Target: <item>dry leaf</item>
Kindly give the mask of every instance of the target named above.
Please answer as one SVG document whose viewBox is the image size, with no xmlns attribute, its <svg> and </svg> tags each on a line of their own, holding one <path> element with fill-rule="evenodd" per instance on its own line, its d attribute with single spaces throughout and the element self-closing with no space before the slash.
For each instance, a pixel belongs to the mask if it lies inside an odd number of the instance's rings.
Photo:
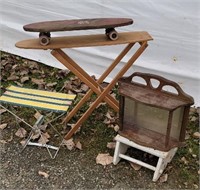
<svg viewBox="0 0 200 190">
<path fill-rule="evenodd" d="M 42 135 L 49 139 L 50 137 L 50 135 L 46 132 L 44 133 L 42 133 Z"/>
<path fill-rule="evenodd" d="M 46 178 L 50 177 L 48 176 L 50 175 L 45 172 L 41 171 L 39 171 L 38 174 Z"/>
<path fill-rule="evenodd" d="M 69 124 L 67 125 L 71 127 L 72 130 L 74 128 L 75 124 Z M 78 133 L 79 131 L 80 133 L 81 128 L 80 126 L 75 132 L 74 134 Z"/>
<path fill-rule="evenodd" d="M 11 142 L 13 139 L 13 134 L 11 134 L 10 138 L 6 140 L 9 142 Z"/>
<path fill-rule="evenodd" d="M 7 142 L 4 140 L 0 140 L 1 145 L 2 144 L 6 144 Z"/>
<path fill-rule="evenodd" d="M 15 75 L 12 75 L 6 79 L 9 81 L 14 81 L 19 79 L 19 77 Z"/>
<path fill-rule="evenodd" d="M 46 129 L 48 125 L 46 124 L 42 125 L 40 125 L 39 128 L 40 129 L 43 131 L 46 131 Z"/>
<path fill-rule="evenodd" d="M 73 138 L 72 138 L 68 140 L 63 140 L 62 144 L 67 147 L 68 150 L 71 150 L 75 147 L 75 143 L 73 142 Z"/>
<path fill-rule="evenodd" d="M 116 125 L 115 124 L 114 129 L 117 133 L 119 131 L 119 127 L 120 126 Z"/>
<path fill-rule="evenodd" d="M 73 85 L 78 86 L 80 86 L 82 82 L 77 76 L 72 76 L 74 77 L 70 77 L 70 81 L 71 81 Z"/>
<path fill-rule="evenodd" d="M 44 80 L 42 79 L 40 79 L 32 78 L 31 81 L 36 84 L 39 85 L 45 84 Z"/>
<path fill-rule="evenodd" d="M 192 154 L 193 151 L 190 147 L 188 150 L 190 151 L 188 152 Z"/>
<path fill-rule="evenodd" d="M 27 75 L 29 71 L 28 70 L 25 70 L 21 71 L 20 75 L 23 76 L 23 75 Z"/>
<path fill-rule="evenodd" d="M 168 179 L 168 174 L 165 174 L 161 176 L 159 180 L 162 184 L 163 183 L 167 181 Z"/>
<path fill-rule="evenodd" d="M 19 65 L 17 64 L 16 64 L 12 66 L 12 70 L 13 70 Z"/>
<path fill-rule="evenodd" d="M 197 158 L 197 155 L 196 154 L 192 154 L 192 155 L 193 158 Z"/>
<path fill-rule="evenodd" d="M 196 138 L 200 138 L 200 133 L 199 132 L 195 132 L 194 134 L 193 132 L 193 137 Z"/>
<path fill-rule="evenodd" d="M 112 119 L 112 118 L 109 112 L 108 113 L 107 111 L 106 116 L 108 119 Z"/>
<path fill-rule="evenodd" d="M 117 142 L 108 142 L 107 144 L 107 148 L 111 149 L 115 149 L 116 143 Z"/>
<path fill-rule="evenodd" d="M 105 124 L 110 124 L 111 123 L 109 119 L 107 118 L 102 122 Z"/>
<path fill-rule="evenodd" d="M 39 70 L 35 69 L 36 70 L 31 70 L 32 75 L 33 74 L 37 74 L 37 73 L 41 75 L 41 77 L 45 77 L 43 76 L 44 72 L 43 70 Z"/>
<path fill-rule="evenodd" d="M 68 90 L 68 94 L 73 94 L 75 93 L 70 90 Z"/>
<path fill-rule="evenodd" d="M 77 148 L 80 150 L 82 150 L 82 143 L 81 145 L 80 141 L 78 141 L 75 146 Z"/>
<path fill-rule="evenodd" d="M 58 82 L 54 82 L 52 83 L 47 83 L 46 87 L 47 86 L 48 87 L 52 87 L 58 84 L 56 83 Z"/>
<path fill-rule="evenodd" d="M 185 140 L 188 140 L 190 138 L 190 134 L 186 131 L 185 138 Z"/>
<path fill-rule="evenodd" d="M 8 124 L 6 123 L 0 125 L 0 129 L 2 129 L 2 130 L 6 128 Z"/>
<path fill-rule="evenodd" d="M 70 71 L 68 70 L 59 70 L 57 73 L 57 74 L 56 78 L 59 79 L 61 78 L 62 79 L 68 75 Z"/>
<path fill-rule="evenodd" d="M 9 61 L 7 60 L 1 60 L 1 65 L 5 66 L 5 65 L 9 63 Z"/>
<path fill-rule="evenodd" d="M 24 128 L 20 127 L 15 134 L 17 136 L 21 138 L 22 138 L 26 137 L 27 133 L 27 132 Z"/>
<path fill-rule="evenodd" d="M 62 88 L 62 89 L 71 90 L 72 90 L 72 88 L 71 81 L 67 81 L 65 82 L 64 83 L 64 84 Z"/>
<path fill-rule="evenodd" d="M 16 81 L 13 82 L 16 84 L 18 84 L 16 85 L 22 87 L 24 85 Z"/>
<path fill-rule="evenodd" d="M 82 84 L 81 86 L 81 90 L 85 92 L 87 92 L 89 88 L 86 84 Z"/>
<path fill-rule="evenodd" d="M 135 164 L 137 163 L 130 162 L 131 167 L 135 170 L 137 171 L 141 169 L 141 165 Z"/>
<path fill-rule="evenodd" d="M 188 159 L 187 161 L 185 157 L 182 157 L 181 160 L 183 163 L 187 165 L 189 163 Z"/>
<path fill-rule="evenodd" d="M 39 138 L 38 143 L 43 144 L 47 144 L 45 143 L 49 142 L 50 135 L 46 132 L 47 133 L 42 133 L 40 139 Z"/>
<path fill-rule="evenodd" d="M 108 154 L 110 153 L 105 153 L 107 154 L 98 154 L 98 156 L 96 158 L 96 163 L 99 164 L 103 165 L 104 166 L 111 164 L 113 161 L 113 157 Z"/>
<path fill-rule="evenodd" d="M 80 97 L 84 97 L 85 95 L 85 93 L 78 93 L 79 98 Z M 97 107 L 96 106 L 96 108 L 97 108 Z"/>
<path fill-rule="evenodd" d="M 101 104 L 100 102 L 96 108 L 98 108 L 102 105 L 106 105 L 108 103 L 104 102 L 101 102 Z"/>
<path fill-rule="evenodd" d="M 23 77 L 20 79 L 21 83 L 23 83 L 29 80 L 29 78 L 30 77 L 27 76 Z"/>
<path fill-rule="evenodd" d="M 7 111 L 4 109 L 0 109 L 0 114 L 4 113 L 5 112 Z"/>
<path fill-rule="evenodd" d="M 109 128 L 113 128 L 114 130 L 114 125 L 113 124 L 109 124 L 108 127 Z"/>
<path fill-rule="evenodd" d="M 116 94 L 114 93 L 109 94 L 114 98 L 116 99 Z"/>
<path fill-rule="evenodd" d="M 72 90 L 77 93 L 81 93 L 83 91 L 80 89 L 76 89 L 73 85 L 73 89 Z"/>
<path fill-rule="evenodd" d="M 198 117 L 194 116 L 189 120 L 192 122 L 193 122 L 197 121 Z"/>
<path fill-rule="evenodd" d="M 32 135 L 31 139 L 34 140 L 39 138 L 40 136 L 39 130 L 37 133 L 36 131 L 34 135 Z"/>
<path fill-rule="evenodd" d="M 23 140 L 19 142 L 21 143 L 20 144 L 23 146 L 25 146 L 25 144 L 27 140 Z"/>
<path fill-rule="evenodd" d="M 29 68 L 34 69 L 38 69 L 39 71 L 39 67 L 37 62 L 33 61 L 28 61 Z"/>
</svg>

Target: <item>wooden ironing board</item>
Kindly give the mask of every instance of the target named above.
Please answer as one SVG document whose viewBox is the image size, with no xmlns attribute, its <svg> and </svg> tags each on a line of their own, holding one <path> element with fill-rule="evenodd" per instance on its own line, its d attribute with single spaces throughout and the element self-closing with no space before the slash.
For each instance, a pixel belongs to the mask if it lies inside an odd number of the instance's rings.
<svg viewBox="0 0 200 190">
<path fill-rule="evenodd" d="M 117 100 L 108 94 L 114 86 L 120 77 L 121 78 L 148 46 L 148 41 L 153 40 L 151 36 L 147 32 L 141 31 L 139 32 L 129 32 L 119 33 L 119 39 L 114 41 L 109 40 L 106 36 L 102 34 L 92 35 L 72 36 L 60 37 L 55 37 L 51 39 L 51 43 L 45 46 L 40 45 L 39 39 L 30 39 L 22 41 L 16 43 L 16 47 L 20 48 L 29 49 L 39 49 L 43 50 L 48 49 L 52 49 L 51 54 L 60 62 L 67 68 L 84 82 L 90 89 L 87 93 L 72 110 L 64 120 L 67 123 L 76 113 L 80 108 L 89 98 L 94 91 L 98 96 L 97 98 L 77 122 L 73 128 L 65 136 L 66 140 L 72 137 L 72 136 L 81 125 L 89 116 L 92 112 L 98 105 L 102 101 L 107 102 L 115 111 L 119 112 L 119 104 Z M 106 70 L 100 77 L 97 81 L 96 81 L 82 68 L 64 52 L 60 49 L 67 48 L 92 47 L 95 46 L 108 46 L 119 45 L 124 43 L 126 46 L 122 51 Z M 139 46 L 135 52 L 128 61 L 115 76 L 106 88 L 104 88 L 100 85 L 104 80 L 113 70 L 119 63 L 123 58 L 135 44 L 139 44 Z"/>
</svg>

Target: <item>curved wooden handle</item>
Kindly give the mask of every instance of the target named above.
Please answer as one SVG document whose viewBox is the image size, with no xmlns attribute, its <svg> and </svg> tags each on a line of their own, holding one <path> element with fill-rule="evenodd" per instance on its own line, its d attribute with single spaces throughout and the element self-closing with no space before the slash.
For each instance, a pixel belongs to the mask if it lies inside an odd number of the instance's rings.
<svg viewBox="0 0 200 190">
<path fill-rule="evenodd" d="M 180 86 L 176 83 L 173 81 L 167 79 L 163 77 L 154 74 L 144 73 L 136 72 L 131 75 L 130 76 L 121 78 L 122 81 L 131 83 L 138 86 L 145 88 L 149 88 L 149 89 L 157 91 L 161 93 L 169 94 L 170 95 L 177 96 L 178 98 L 192 102 L 193 102 L 193 98 L 184 92 Z M 146 83 L 147 84 L 142 84 L 134 81 L 134 77 L 139 77 L 143 79 Z M 175 89 L 177 92 L 177 94 L 172 92 L 167 91 L 163 88 L 166 86 L 171 87 Z M 152 80 L 155 80 L 159 82 L 159 84 L 155 88 L 152 84 Z"/>
</svg>

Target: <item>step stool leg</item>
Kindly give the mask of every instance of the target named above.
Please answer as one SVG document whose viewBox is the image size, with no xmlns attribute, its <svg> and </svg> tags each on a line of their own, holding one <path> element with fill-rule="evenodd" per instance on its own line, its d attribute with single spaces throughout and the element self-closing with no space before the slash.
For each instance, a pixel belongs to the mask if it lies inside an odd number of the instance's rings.
<svg viewBox="0 0 200 190">
<path fill-rule="evenodd" d="M 170 150 L 168 155 L 167 158 L 167 162 L 170 163 L 178 149 L 177 147 L 175 148 L 174 148 Z"/>
<path fill-rule="evenodd" d="M 175 148 L 171 149 L 168 153 L 168 155 L 164 158 L 159 158 L 156 168 L 155 172 L 154 173 L 153 180 L 154 182 L 158 180 L 160 176 L 163 172 L 169 162 L 171 161 L 175 154 L 177 150 L 177 148 Z"/>
<path fill-rule="evenodd" d="M 164 165 L 164 159 L 163 158 L 159 158 L 158 161 L 157 166 L 156 164 L 156 169 L 153 176 L 153 181 L 156 182 L 159 178 L 163 171 Z"/>
<path fill-rule="evenodd" d="M 120 142 L 121 141 L 118 141 L 117 140 L 114 154 L 113 163 L 115 165 L 119 162 L 121 158 L 120 159 L 119 154 L 124 154 L 127 150 L 129 146 Z"/>
</svg>

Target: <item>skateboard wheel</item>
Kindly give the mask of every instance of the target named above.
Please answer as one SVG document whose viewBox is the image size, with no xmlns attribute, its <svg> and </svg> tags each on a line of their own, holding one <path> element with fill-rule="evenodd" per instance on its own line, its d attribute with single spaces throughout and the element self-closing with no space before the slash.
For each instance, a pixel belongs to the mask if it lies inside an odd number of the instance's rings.
<svg viewBox="0 0 200 190">
<path fill-rule="evenodd" d="M 113 41 L 118 39 L 118 34 L 116 30 L 114 29 L 108 29 L 110 28 L 106 29 L 106 33 L 107 37 L 111 40 L 113 40 Z"/>
<path fill-rule="evenodd" d="M 108 34 L 108 36 L 112 41 L 113 39 L 113 41 L 118 39 L 118 33 L 114 30 L 112 31 Z"/>
<path fill-rule="evenodd" d="M 39 37 L 40 41 L 40 44 L 44 46 L 48 45 L 50 41 L 50 37 L 49 37 L 45 35 Z"/>
</svg>

